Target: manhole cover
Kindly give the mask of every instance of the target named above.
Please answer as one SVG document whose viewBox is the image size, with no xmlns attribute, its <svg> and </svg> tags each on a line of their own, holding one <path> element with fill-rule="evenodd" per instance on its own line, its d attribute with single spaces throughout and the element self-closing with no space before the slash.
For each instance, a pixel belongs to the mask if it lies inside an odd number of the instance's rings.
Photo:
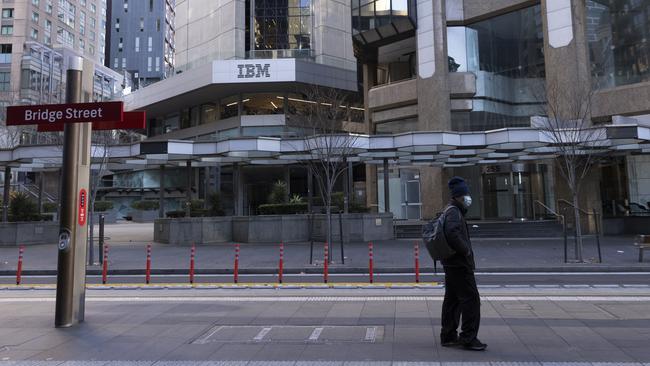
<svg viewBox="0 0 650 366">
<path fill-rule="evenodd" d="M 258 343 L 263 342 L 276 343 L 374 343 L 383 341 L 384 326 L 215 326 L 193 341 L 192 344 L 224 343 Z"/>
</svg>

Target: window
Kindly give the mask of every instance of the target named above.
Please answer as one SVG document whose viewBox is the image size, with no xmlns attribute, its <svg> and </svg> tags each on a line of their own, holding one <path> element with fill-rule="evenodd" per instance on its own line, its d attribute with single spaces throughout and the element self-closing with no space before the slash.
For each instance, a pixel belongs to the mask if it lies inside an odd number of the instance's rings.
<svg viewBox="0 0 650 366">
<path fill-rule="evenodd" d="M 251 40 L 250 33 L 253 32 L 254 46 L 248 44 L 246 50 L 262 50 L 295 49 L 311 49 L 311 0 L 291 1 L 267 1 L 263 0 L 254 2 L 254 10 L 249 8 L 248 13 L 252 15 L 247 18 L 247 32 L 246 41 Z"/>
<path fill-rule="evenodd" d="M 33 5 L 38 7 L 40 2 L 39 0 L 33 0 L 31 1 Z"/>
<path fill-rule="evenodd" d="M 124 12 L 127 13 L 128 13 L 128 0 L 124 0 L 123 9 L 124 7 Z"/>
<path fill-rule="evenodd" d="M 119 38 L 118 47 L 118 52 L 122 52 L 123 50 L 123 38 L 121 37 Z"/>
<path fill-rule="evenodd" d="M 135 39 L 135 52 L 139 52 L 140 48 L 140 39 L 141 38 L 137 37 Z"/>
<path fill-rule="evenodd" d="M 126 58 L 122 58 L 122 69 L 126 69 Z"/>
<path fill-rule="evenodd" d="M 33 28 L 32 27 L 30 34 L 31 39 L 33 40 L 37 40 L 38 38 L 38 30 Z"/>
<path fill-rule="evenodd" d="M 152 12 L 153 12 L 154 2 L 153 0 L 149 0 L 149 11 Z"/>
<path fill-rule="evenodd" d="M 160 57 L 156 57 L 155 62 L 155 71 L 159 72 L 160 70 Z"/>
<path fill-rule="evenodd" d="M 140 20 L 140 31 L 143 32 L 144 30 L 144 18 L 141 17 Z"/>
<path fill-rule="evenodd" d="M 95 50 L 94 46 L 90 45 L 88 46 L 90 47 L 88 47 L 90 55 L 95 55 Z"/>
<path fill-rule="evenodd" d="M 11 77 L 10 72 L 0 72 L 0 91 L 9 91 L 10 89 L 10 79 Z"/>
<path fill-rule="evenodd" d="M 585 32 L 589 47 L 590 62 L 592 69 L 593 81 L 599 89 L 650 81 L 650 2 L 637 0 L 611 0 L 607 1 L 595 0 L 587 0 L 586 5 L 587 10 Z"/>
<path fill-rule="evenodd" d="M 114 69 L 117 69 L 118 67 L 118 58 L 114 58 Z"/>
<path fill-rule="evenodd" d="M 35 12 L 32 12 L 32 16 L 31 17 L 32 21 L 38 24 L 39 20 L 39 13 Z"/>
<path fill-rule="evenodd" d="M 90 26 L 91 28 L 95 28 L 96 26 L 96 19 L 92 17 L 91 16 L 89 23 L 90 21 Z"/>
<path fill-rule="evenodd" d="M 81 5 L 85 7 L 87 5 L 87 1 L 85 0 L 81 0 L 79 1 Z"/>
<path fill-rule="evenodd" d="M 120 19 L 118 18 L 116 18 L 116 21 L 115 26 L 116 32 L 119 32 L 120 28 Z"/>
<path fill-rule="evenodd" d="M 148 52 L 152 52 L 153 45 L 152 44 L 152 37 L 148 37 Z"/>
<path fill-rule="evenodd" d="M 52 28 L 52 24 L 50 20 L 46 19 L 45 24 L 45 31 L 47 32 L 51 32 Z"/>
<path fill-rule="evenodd" d="M 52 0 L 47 0 L 46 7 L 46 13 L 51 14 L 52 14 L 53 8 Z"/>
<path fill-rule="evenodd" d="M 12 8 L 5 8 L 3 9 L 2 10 L 2 18 L 5 19 L 13 18 L 14 9 Z"/>
<path fill-rule="evenodd" d="M 1 44 L 0 47 L 0 63 L 11 63 L 12 59 L 12 44 Z"/>
<path fill-rule="evenodd" d="M 85 50 L 85 40 L 83 38 L 79 38 L 79 49 L 81 50 Z"/>
<path fill-rule="evenodd" d="M 156 22 L 156 30 L 159 32 L 161 29 L 161 23 L 160 19 L 157 19 Z"/>
<path fill-rule="evenodd" d="M 92 29 L 89 33 L 89 37 L 91 41 L 94 41 L 96 37 L 96 35 L 95 31 L 92 31 Z"/>
<path fill-rule="evenodd" d="M 95 4 L 91 3 L 90 8 L 90 9 L 92 13 L 96 13 L 96 8 Z"/>
<path fill-rule="evenodd" d="M 51 43 L 51 36 L 49 35 L 45 35 L 44 38 L 44 43 L 47 45 L 51 45 L 52 41 Z"/>
<path fill-rule="evenodd" d="M 2 25 L 0 29 L 0 34 L 3 35 L 12 35 L 13 33 L 13 25 Z"/>
<path fill-rule="evenodd" d="M 147 71 L 151 72 L 152 70 L 152 57 L 149 56 L 148 58 L 147 67 Z"/>
</svg>

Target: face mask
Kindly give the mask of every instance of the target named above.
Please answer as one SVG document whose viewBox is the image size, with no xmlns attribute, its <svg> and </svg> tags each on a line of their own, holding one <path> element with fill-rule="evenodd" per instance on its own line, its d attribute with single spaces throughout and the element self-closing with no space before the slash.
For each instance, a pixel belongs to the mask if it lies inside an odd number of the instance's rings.
<svg viewBox="0 0 650 366">
<path fill-rule="evenodd" d="M 463 203 L 466 208 L 468 208 L 470 207 L 472 203 L 472 199 L 471 196 L 467 195 L 465 196 L 463 196 Z"/>
</svg>

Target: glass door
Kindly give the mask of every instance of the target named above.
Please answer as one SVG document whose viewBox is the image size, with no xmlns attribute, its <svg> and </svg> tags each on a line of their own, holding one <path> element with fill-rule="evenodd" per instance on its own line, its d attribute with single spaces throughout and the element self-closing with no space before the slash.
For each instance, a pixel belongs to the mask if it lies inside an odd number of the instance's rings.
<svg viewBox="0 0 650 366">
<path fill-rule="evenodd" d="M 421 220 L 421 205 L 422 207 L 420 192 L 419 172 L 407 171 L 401 170 L 402 190 L 402 196 L 403 200 L 401 205 L 402 207 L 402 217 L 411 220 Z"/>
<path fill-rule="evenodd" d="M 483 176 L 483 187 L 484 209 L 486 219 L 511 219 L 513 216 L 513 204 L 512 177 L 511 173 L 501 173 L 499 174 L 487 174 Z"/>
</svg>

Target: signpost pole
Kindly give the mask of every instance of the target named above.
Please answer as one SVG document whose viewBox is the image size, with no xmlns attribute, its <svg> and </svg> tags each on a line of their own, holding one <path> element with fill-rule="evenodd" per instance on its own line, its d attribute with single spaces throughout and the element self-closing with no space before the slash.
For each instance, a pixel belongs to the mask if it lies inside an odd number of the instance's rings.
<svg viewBox="0 0 650 366">
<path fill-rule="evenodd" d="M 64 133 L 60 224 L 58 250 L 57 287 L 55 313 L 55 327 L 70 327 L 84 321 L 86 254 L 87 228 L 86 222 L 88 213 L 89 197 L 88 192 L 90 164 L 91 123 L 66 123 Z M 69 67 L 67 71 L 67 80 L 66 95 L 67 103 L 77 103 L 82 101 L 82 77 L 83 61 L 81 57 L 74 56 L 69 59 Z"/>
</svg>

